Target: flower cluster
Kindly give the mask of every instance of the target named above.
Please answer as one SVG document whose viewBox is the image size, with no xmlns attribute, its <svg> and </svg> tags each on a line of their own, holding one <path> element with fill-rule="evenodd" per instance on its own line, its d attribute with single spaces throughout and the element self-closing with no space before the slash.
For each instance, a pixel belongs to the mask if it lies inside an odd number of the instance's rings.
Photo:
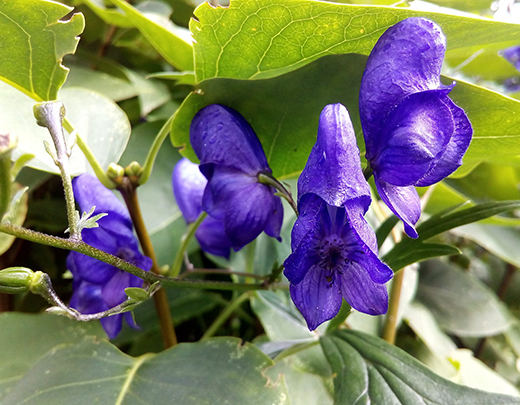
<svg viewBox="0 0 520 405">
<path fill-rule="evenodd" d="M 121 258 L 147 271 L 151 268 L 152 263 L 151 259 L 141 254 L 133 230 L 131 219 L 126 209 L 113 193 L 102 185 L 97 178 L 89 174 L 83 174 L 73 179 L 74 195 L 82 211 L 88 211 L 95 205 L 94 215 L 104 213 L 109 214 L 98 220 L 99 228 L 87 228 L 82 231 L 82 237 L 84 242 L 94 247 Z M 89 314 L 105 311 L 124 302 L 127 298 L 124 288 L 131 287 L 141 287 L 143 283 L 141 279 L 113 266 L 76 252 L 71 252 L 67 259 L 67 266 L 73 275 L 73 294 L 69 305 L 82 313 Z M 131 326 L 136 326 L 130 313 L 115 315 L 101 319 L 102 326 L 110 338 L 115 338 L 122 328 L 123 316 Z"/>
<path fill-rule="evenodd" d="M 380 38 L 370 54 L 362 80 L 359 99 L 360 115 L 366 146 L 367 174 L 373 175 L 379 196 L 404 223 L 405 232 L 411 237 L 418 237 L 415 227 L 421 213 L 420 202 L 415 187 L 432 185 L 455 171 L 461 164 L 472 137 L 472 127 L 465 113 L 447 96 L 455 84 L 443 85 L 439 80 L 446 44 L 441 28 L 431 21 L 421 18 L 408 18 L 388 29 Z M 292 231 L 291 254 L 284 263 L 284 274 L 290 282 L 290 295 L 312 330 L 336 315 L 344 299 L 356 310 L 373 315 L 387 313 L 388 296 L 385 284 L 392 278 L 393 271 L 379 259 L 375 233 L 364 218 L 371 202 L 370 189 L 361 169 L 358 147 L 348 112 L 341 104 L 325 106 L 320 117 L 317 140 L 298 182 L 298 216 Z M 187 222 L 193 222 L 203 209 L 214 222 L 196 237 L 204 250 L 225 256 L 230 246 L 237 250 L 253 240 L 263 231 L 278 239 L 283 216 L 281 203 L 271 186 L 259 182 L 259 174 L 271 174 L 262 146 L 249 124 L 235 110 L 215 104 L 200 110 L 191 123 L 190 141 L 200 161 L 200 170 L 207 182 L 196 172 L 196 165 L 181 160 L 174 174 L 175 195 Z"/>
</svg>

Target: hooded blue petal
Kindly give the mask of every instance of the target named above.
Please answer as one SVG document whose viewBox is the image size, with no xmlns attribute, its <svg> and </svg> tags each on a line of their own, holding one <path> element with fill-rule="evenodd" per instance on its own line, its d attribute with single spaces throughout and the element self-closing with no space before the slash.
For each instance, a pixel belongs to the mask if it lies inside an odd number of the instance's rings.
<svg viewBox="0 0 520 405">
<path fill-rule="evenodd" d="M 445 87 L 440 81 L 440 72 L 445 50 L 446 40 L 439 26 L 433 22 L 422 18 L 408 18 L 389 28 L 380 38 L 369 56 L 360 91 L 360 114 L 366 146 L 366 157 L 373 171 L 380 197 L 404 223 L 406 233 L 411 237 L 418 237 L 414 227 L 420 216 L 420 207 L 417 195 L 410 187 L 432 185 L 454 172 L 462 163 L 462 157 L 469 146 L 472 135 L 471 125 L 464 111 L 447 96 L 454 84 Z"/>
<path fill-rule="evenodd" d="M 267 173 L 271 172 L 261 144 L 250 125 L 239 113 L 232 109 L 218 104 L 212 104 L 200 110 L 193 118 L 190 129 L 190 142 L 202 165 L 210 164 L 230 167 L 253 176 L 261 172 Z M 201 170 L 206 175 L 202 166 Z"/>
<path fill-rule="evenodd" d="M 360 115 L 365 137 L 367 159 L 372 159 L 374 150 L 380 142 L 384 142 L 385 134 L 382 130 L 387 117 L 394 107 L 410 94 L 422 91 L 441 88 L 440 73 L 446 45 L 446 39 L 439 26 L 432 21 L 422 18 L 408 18 L 389 28 L 379 39 L 370 54 L 362 80 L 360 91 Z"/>
<path fill-rule="evenodd" d="M 325 107 L 320 116 L 317 139 L 308 159 L 307 163 L 298 180 L 298 190 L 299 196 L 312 192 L 320 197 L 328 204 L 334 206 L 340 206 L 348 199 L 362 198 L 366 211 L 370 203 L 370 188 L 363 175 L 360 163 L 359 152 L 353 127 L 348 112 L 342 104 L 333 104 Z"/>
<path fill-rule="evenodd" d="M 514 45 L 516 46 L 510 47 L 501 51 L 502 56 L 513 65 L 516 69 L 520 71 L 520 46 Z"/>
</svg>

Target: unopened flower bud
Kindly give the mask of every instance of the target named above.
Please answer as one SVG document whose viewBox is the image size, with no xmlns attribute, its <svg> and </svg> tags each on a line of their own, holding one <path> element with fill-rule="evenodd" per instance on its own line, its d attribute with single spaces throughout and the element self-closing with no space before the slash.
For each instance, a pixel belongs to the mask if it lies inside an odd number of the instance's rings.
<svg viewBox="0 0 520 405">
<path fill-rule="evenodd" d="M 107 175 L 112 181 L 118 185 L 122 183 L 123 178 L 125 174 L 125 169 L 121 166 L 117 164 L 111 162 L 107 170 Z"/>
<path fill-rule="evenodd" d="M 35 273 L 31 270 L 27 268 L 21 267 L 12 267 L 0 271 L 0 292 L 8 294 L 16 294 L 24 292 L 29 291 L 32 281 L 33 277 Z"/>
<path fill-rule="evenodd" d="M 125 174 L 133 180 L 140 177 L 143 171 L 143 170 L 141 166 L 138 162 L 134 161 L 128 165 L 125 169 Z"/>
</svg>

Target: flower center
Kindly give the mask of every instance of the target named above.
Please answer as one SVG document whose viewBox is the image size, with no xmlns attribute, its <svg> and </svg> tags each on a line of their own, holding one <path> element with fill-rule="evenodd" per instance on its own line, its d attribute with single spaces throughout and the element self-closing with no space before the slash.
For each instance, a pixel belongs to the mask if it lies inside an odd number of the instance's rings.
<svg viewBox="0 0 520 405">
<path fill-rule="evenodd" d="M 362 253 L 356 243 L 347 243 L 340 237 L 334 234 L 324 238 L 316 248 L 319 258 L 319 265 L 324 272 L 324 275 L 329 283 L 333 284 L 335 279 L 336 274 L 342 274 L 352 262 L 357 262 L 356 254 Z"/>
</svg>

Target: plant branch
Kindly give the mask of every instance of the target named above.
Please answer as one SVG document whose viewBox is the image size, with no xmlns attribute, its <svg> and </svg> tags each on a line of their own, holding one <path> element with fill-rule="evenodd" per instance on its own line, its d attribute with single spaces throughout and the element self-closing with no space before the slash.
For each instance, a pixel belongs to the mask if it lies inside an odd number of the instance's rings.
<svg viewBox="0 0 520 405">
<path fill-rule="evenodd" d="M 183 279 L 166 277 L 145 271 L 134 265 L 120 258 L 93 247 L 81 241 L 77 241 L 44 234 L 15 225 L 7 223 L 0 225 L 0 231 L 19 238 L 48 246 L 75 251 L 109 264 L 138 277 L 150 284 L 157 282 L 166 287 L 202 289 L 240 291 L 289 289 L 288 285 L 284 283 L 275 283 L 268 285 L 261 283 L 237 283 L 220 281 L 193 279 Z"/>
<path fill-rule="evenodd" d="M 138 199 L 135 185 L 133 185 L 128 177 L 124 177 L 122 185 L 119 189 L 127 206 L 139 240 L 144 253 L 147 256 L 152 260 L 152 272 L 159 275 L 161 272 L 152 243 L 143 219 Z M 170 311 L 167 295 L 165 289 L 160 289 L 154 295 L 154 301 L 160 324 L 164 344 L 166 349 L 177 344 L 177 340 Z"/>
</svg>

